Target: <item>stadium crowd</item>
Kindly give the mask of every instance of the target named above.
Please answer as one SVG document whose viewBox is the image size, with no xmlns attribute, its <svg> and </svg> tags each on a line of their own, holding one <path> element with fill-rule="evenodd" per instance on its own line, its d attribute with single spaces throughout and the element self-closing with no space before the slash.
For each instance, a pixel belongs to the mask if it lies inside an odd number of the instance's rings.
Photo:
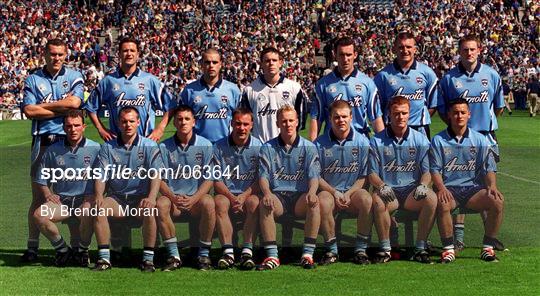
<svg viewBox="0 0 540 296">
<path fill-rule="evenodd" d="M 15 93 L 19 101 L 24 78 L 34 69 L 42 65 L 40 58 L 47 38 L 58 37 L 66 39 L 69 45 L 68 61 L 85 74 L 87 88 L 91 90 L 98 79 L 116 66 L 117 59 L 113 42 L 117 35 L 131 34 L 141 40 L 142 49 L 141 68 L 164 80 L 174 93 L 179 93 L 186 84 L 200 75 L 200 52 L 208 46 L 218 47 L 224 54 L 224 78 L 237 83 L 241 88 L 253 80 L 259 71 L 258 54 L 266 45 L 283 49 L 285 58 L 284 68 L 290 78 L 298 80 L 307 91 L 312 91 L 315 82 L 322 75 L 323 63 L 317 63 L 316 54 L 321 53 L 327 57 L 326 67 L 331 66 L 331 46 L 322 49 L 322 43 L 330 44 L 343 33 L 351 34 L 360 46 L 358 67 L 372 76 L 392 58 L 391 47 L 392 38 L 398 31 L 409 30 L 416 34 L 420 60 L 432 67 L 439 77 L 457 62 L 456 41 L 462 36 L 472 32 L 479 34 L 483 42 L 483 62 L 492 65 L 510 85 L 514 92 L 525 92 L 528 75 L 540 73 L 539 53 L 540 7 L 532 1 L 480 1 L 462 0 L 428 1 L 406 0 L 394 1 L 392 8 L 370 5 L 360 5 L 355 1 L 328 1 L 323 5 L 318 1 L 144 1 L 138 1 L 122 6 L 122 1 L 101 1 L 89 6 L 65 5 L 59 1 L 4 1 L 0 5 L 0 27 L 4 36 L 0 42 L 0 93 Z"/>
</svg>

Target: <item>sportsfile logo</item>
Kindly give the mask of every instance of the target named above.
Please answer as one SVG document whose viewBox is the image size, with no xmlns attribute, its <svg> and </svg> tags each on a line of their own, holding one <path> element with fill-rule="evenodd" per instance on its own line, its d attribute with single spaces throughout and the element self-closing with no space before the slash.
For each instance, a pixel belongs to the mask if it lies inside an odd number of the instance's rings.
<svg viewBox="0 0 540 296">
<path fill-rule="evenodd" d="M 103 168 L 97 167 L 93 168 L 89 167 L 83 168 L 42 168 L 40 171 L 40 179 L 47 180 L 52 183 L 63 182 L 71 182 L 91 180 L 101 180 L 104 182 L 110 179 L 124 180 L 135 179 L 199 179 L 210 180 L 224 178 L 229 179 L 233 178 L 240 179 L 239 166 L 232 167 L 228 166 L 212 165 L 197 165 L 191 166 L 179 164 L 176 168 L 150 168 L 140 167 L 133 169 L 124 165 L 114 165 L 108 164 Z"/>
</svg>

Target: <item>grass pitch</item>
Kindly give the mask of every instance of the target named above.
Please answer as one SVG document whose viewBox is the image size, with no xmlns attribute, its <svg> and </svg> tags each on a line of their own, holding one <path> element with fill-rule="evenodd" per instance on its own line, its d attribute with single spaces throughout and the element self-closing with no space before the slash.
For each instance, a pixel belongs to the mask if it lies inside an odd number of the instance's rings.
<svg viewBox="0 0 540 296">
<path fill-rule="evenodd" d="M 499 237 L 509 250 L 498 253 L 500 263 L 486 263 L 478 259 L 483 231 L 480 217 L 476 215 L 467 215 L 465 242 L 469 248 L 459 254 L 456 263 L 448 265 L 422 265 L 407 261 L 396 261 L 383 265 L 356 266 L 350 263 L 340 263 L 307 271 L 293 265 L 285 265 L 274 271 L 266 272 L 215 271 L 200 272 L 191 268 L 185 268 L 169 273 L 143 274 L 134 268 L 117 268 L 105 273 L 95 273 L 79 268 L 56 268 L 52 266 L 53 251 L 48 241 L 41 236 L 42 257 L 39 264 L 29 266 L 19 265 L 18 258 L 25 248 L 27 232 L 26 211 L 31 198 L 28 173 L 30 149 L 30 121 L 0 121 L 0 295 L 35 294 L 144 294 L 179 293 L 188 295 L 214 293 L 226 295 L 250 294 L 255 295 L 292 294 L 342 295 L 374 293 L 407 294 L 483 295 L 497 293 L 501 294 L 536 295 L 540 289 L 539 279 L 540 269 L 540 237 L 538 230 L 540 219 L 540 167 L 540 121 L 536 118 L 529 118 L 527 113 L 515 111 L 512 116 L 505 115 L 499 119 L 498 137 L 502 156 L 498 176 L 498 186 L 505 196 L 505 218 Z M 344 221 L 343 233 L 354 234 L 354 221 Z M 135 230 L 133 234 L 134 248 L 141 248 L 140 232 Z M 437 117 L 432 127 L 432 135 L 444 128 L 442 123 Z M 95 128 L 89 125 L 86 135 L 95 140 L 99 139 Z M 430 238 L 436 246 L 440 244 L 437 230 L 433 229 Z M 178 230 L 178 238 L 186 238 L 186 231 L 182 228 Z M 301 233 L 295 230 L 295 242 L 301 242 Z M 171 136 L 175 129 L 169 125 L 166 136 Z M 62 233 L 68 237 L 66 226 L 62 226 Z M 218 240 L 214 239 L 214 247 L 219 248 Z"/>
</svg>

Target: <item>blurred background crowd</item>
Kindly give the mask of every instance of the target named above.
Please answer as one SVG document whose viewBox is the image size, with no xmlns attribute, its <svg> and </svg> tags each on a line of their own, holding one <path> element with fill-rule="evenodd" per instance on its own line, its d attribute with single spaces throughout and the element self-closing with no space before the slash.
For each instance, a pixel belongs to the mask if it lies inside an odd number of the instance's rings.
<svg viewBox="0 0 540 296">
<path fill-rule="evenodd" d="M 461 36 L 470 33 L 479 34 L 483 44 L 482 62 L 492 66 L 498 71 L 517 97 L 524 95 L 527 79 L 540 73 L 540 6 L 538 1 L 468 0 L 429 0 L 307 1 L 223 0 L 219 1 L 175 0 L 78 0 L 72 1 L 36 0 L 0 1 L 0 29 L 2 33 L 0 44 L 0 108 L 12 108 L 20 101 L 23 82 L 27 75 L 43 64 L 43 50 L 47 39 L 57 37 L 65 39 L 68 44 L 68 63 L 85 75 L 87 92 L 91 91 L 99 79 L 115 68 L 118 61 L 116 40 L 118 36 L 132 35 L 141 41 L 141 68 L 157 76 L 164 81 L 173 93 L 178 94 L 186 84 L 199 76 L 201 51 L 209 47 L 216 47 L 223 53 L 224 77 L 242 87 L 250 83 L 259 73 L 259 53 L 264 47 L 273 46 L 282 50 L 285 59 L 284 72 L 287 76 L 300 82 L 306 91 L 312 92 L 315 83 L 325 70 L 333 66 L 332 41 L 343 35 L 352 36 L 357 42 L 359 51 L 358 68 L 372 76 L 394 58 L 391 49 L 394 36 L 401 31 L 411 31 L 417 36 L 418 59 L 433 68 L 439 77 L 458 62 L 457 42 Z"/>
</svg>

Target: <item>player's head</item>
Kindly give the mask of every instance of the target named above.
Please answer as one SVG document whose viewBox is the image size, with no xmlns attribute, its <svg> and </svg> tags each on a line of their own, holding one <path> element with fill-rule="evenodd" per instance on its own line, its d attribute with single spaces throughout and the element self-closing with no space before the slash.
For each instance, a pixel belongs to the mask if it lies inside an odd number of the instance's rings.
<svg viewBox="0 0 540 296">
<path fill-rule="evenodd" d="M 131 137 L 137 134 L 140 123 L 139 111 L 134 107 L 130 106 L 126 106 L 121 108 L 119 112 L 118 121 L 118 126 L 120 130 L 124 136 Z"/>
<path fill-rule="evenodd" d="M 342 74 L 348 75 L 354 70 L 355 62 L 358 54 L 356 49 L 354 40 L 349 37 L 341 37 L 335 42 L 334 47 L 334 51 L 338 65 L 338 71 Z"/>
<path fill-rule="evenodd" d="M 262 51 L 260 56 L 261 60 L 261 66 L 264 76 L 275 76 L 281 74 L 281 68 L 283 64 L 283 57 L 280 52 L 276 48 L 272 47 L 267 47 Z"/>
<path fill-rule="evenodd" d="M 401 129 L 407 127 L 408 122 L 409 118 L 410 102 L 406 97 L 399 95 L 391 98 L 389 103 L 390 119 L 390 124 L 393 129 Z"/>
<path fill-rule="evenodd" d="M 119 50 L 120 63 L 122 67 L 130 67 L 136 65 L 138 61 L 140 51 L 139 46 L 139 42 L 135 38 L 127 36 L 122 38 L 119 43 L 118 52 Z"/>
<path fill-rule="evenodd" d="M 341 100 L 336 100 L 330 105 L 331 127 L 335 135 L 343 135 L 345 136 L 349 133 L 352 120 L 352 109 L 350 105 L 347 101 Z"/>
<path fill-rule="evenodd" d="M 416 46 L 416 42 L 413 34 L 409 32 L 399 32 L 396 37 L 393 44 L 393 51 L 396 56 L 397 61 L 402 64 L 412 63 L 414 61 L 416 52 L 417 50 Z"/>
<path fill-rule="evenodd" d="M 248 109 L 243 107 L 240 107 L 235 110 L 232 115 L 231 128 L 232 126 L 232 135 L 233 139 L 237 139 L 241 141 L 245 141 L 249 136 L 253 126 L 253 116 L 252 112 Z"/>
<path fill-rule="evenodd" d="M 448 106 L 448 115 L 450 126 L 453 130 L 458 130 L 467 126 L 469 120 L 471 115 L 470 112 L 469 105 L 467 100 L 462 98 L 458 98 L 451 101 Z"/>
<path fill-rule="evenodd" d="M 222 66 L 221 54 L 214 48 L 211 48 L 204 51 L 202 55 L 202 71 L 205 79 L 209 80 L 219 76 Z"/>
<path fill-rule="evenodd" d="M 177 131 L 177 135 L 180 137 L 186 137 L 191 135 L 196 123 L 194 110 L 190 106 L 184 105 L 179 105 L 174 111 L 174 125 Z"/>
<path fill-rule="evenodd" d="M 287 105 L 283 105 L 277 112 L 277 124 L 280 129 L 280 135 L 283 136 L 294 137 L 297 133 L 297 128 L 299 123 L 298 119 L 298 115 L 296 111 L 293 106 Z"/>
<path fill-rule="evenodd" d="M 84 114 L 82 110 L 71 110 L 64 116 L 63 128 L 66 134 L 67 139 L 71 143 L 76 143 L 83 137 L 86 126 L 84 122 Z"/>
<path fill-rule="evenodd" d="M 64 63 L 67 56 L 67 44 L 62 40 L 57 38 L 48 40 L 45 46 L 45 58 L 47 71 L 52 74 L 56 74 L 62 67 Z"/>
<path fill-rule="evenodd" d="M 475 34 L 470 34 L 463 37 L 459 40 L 458 46 L 460 58 L 461 62 L 468 65 L 474 64 L 477 60 L 481 50 L 481 46 L 480 39 Z"/>
</svg>

